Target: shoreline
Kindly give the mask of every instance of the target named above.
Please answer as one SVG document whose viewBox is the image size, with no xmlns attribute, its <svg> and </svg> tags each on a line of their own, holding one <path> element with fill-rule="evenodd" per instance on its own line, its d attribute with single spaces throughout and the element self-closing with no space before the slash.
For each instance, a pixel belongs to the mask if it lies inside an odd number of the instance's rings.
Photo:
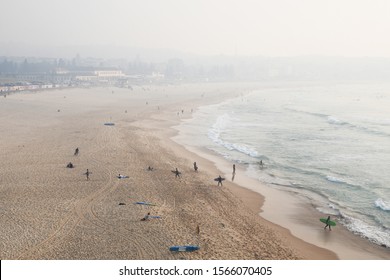
<svg viewBox="0 0 390 280">
<path fill-rule="evenodd" d="M 180 142 L 177 138 L 181 132 L 179 124 L 170 128 L 176 130 L 176 134 L 170 139 L 191 153 L 211 162 L 216 168 L 220 172 L 226 177 L 229 182 L 228 186 L 230 190 L 247 204 L 252 211 L 256 211 L 263 220 L 266 223 L 284 236 L 293 246 L 302 249 L 301 253 L 308 259 L 331 259 L 335 256 L 336 259 L 346 259 L 350 260 L 357 259 L 390 259 L 390 253 L 388 248 L 383 247 L 351 232 L 339 223 L 332 233 L 338 231 L 337 238 L 329 234 L 318 222 L 319 217 L 324 216 L 324 214 L 315 209 L 313 205 L 308 201 L 298 197 L 294 193 L 282 190 L 274 189 L 245 174 L 245 169 L 236 164 L 236 169 L 244 176 L 235 176 L 234 182 L 230 180 L 232 163 L 222 156 L 204 148 L 189 146 Z M 287 207 L 287 214 L 277 214 L 281 210 L 276 206 L 281 204 Z M 314 246 L 324 251 L 320 253 L 313 253 L 311 246 Z M 200 106 L 208 106 L 204 104 Z"/>
<path fill-rule="evenodd" d="M 220 156 L 204 151 L 195 151 L 176 142 L 171 138 L 179 133 L 174 127 L 191 116 L 194 109 L 204 105 L 216 104 L 230 98 L 237 97 L 242 92 L 255 88 L 254 84 L 223 84 L 187 85 L 141 88 L 130 91 L 122 89 L 76 89 L 15 95 L 0 102 L 0 129 L 7 131 L 0 146 L 0 154 L 4 159 L 0 164 L 0 215 L 0 244 L 4 249 L 0 255 L 2 259 L 225 259 L 340 259 L 334 252 L 309 243 L 306 238 L 297 238 L 286 229 L 276 224 L 272 217 L 263 217 L 271 211 L 268 207 L 270 199 L 280 197 L 263 191 L 254 192 L 258 183 L 246 177 L 242 167 L 237 166 L 235 183 L 226 180 L 220 189 L 212 179 L 219 173 L 231 176 L 231 163 Z M 139 222 L 147 210 L 134 205 L 134 201 L 151 201 L 157 204 L 152 214 L 164 217 L 161 221 Z M 170 245 L 198 242 L 204 249 L 192 254 L 171 254 L 167 249 Z M 358 255 L 360 259 L 378 259 L 381 255 L 366 254 Z M 177 166 L 183 173 L 183 178 L 177 179 L 171 172 Z M 92 172 L 91 180 L 87 182 L 83 174 L 88 167 Z M 130 175 L 129 179 L 117 180 L 117 173 Z M 102 124 L 112 119 L 116 126 L 108 127 Z M 71 160 L 76 167 L 71 170 L 64 167 Z M 194 161 L 198 162 L 199 172 L 195 173 L 192 167 Z M 76 147 L 80 147 L 80 154 L 77 158 L 72 153 Z M 296 223 L 302 218 L 294 209 Z M 155 169 L 152 173 L 145 170 L 151 164 Z M 347 234 L 339 239 L 344 241 L 352 236 Z M 307 220 L 307 209 L 303 206 L 304 216 Z M 199 224 L 201 235 L 194 230 Z M 358 246 L 364 243 L 357 239 Z"/>
</svg>

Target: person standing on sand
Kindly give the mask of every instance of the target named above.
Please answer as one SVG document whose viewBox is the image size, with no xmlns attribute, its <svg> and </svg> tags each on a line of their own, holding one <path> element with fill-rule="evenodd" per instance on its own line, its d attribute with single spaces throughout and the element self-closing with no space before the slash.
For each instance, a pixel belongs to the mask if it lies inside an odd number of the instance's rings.
<svg viewBox="0 0 390 280">
<path fill-rule="evenodd" d="M 197 164 L 196 163 L 195 161 L 194 164 L 193 162 L 195 172 L 197 172 L 198 168 Z"/>
<path fill-rule="evenodd" d="M 235 164 L 233 164 L 233 168 L 232 177 L 232 181 L 234 181 L 236 171 Z"/>
<path fill-rule="evenodd" d="M 79 149 L 78 146 L 75 150 L 74 154 L 76 157 L 79 153 Z"/>
<path fill-rule="evenodd" d="M 326 224 L 324 228 L 325 230 L 328 226 L 330 231 L 331 229 L 330 220 L 330 216 L 329 215 L 326 221 Z"/>
<path fill-rule="evenodd" d="M 85 174 L 88 182 L 89 179 L 89 176 L 91 173 L 90 174 L 89 170 L 88 168 Z"/>
</svg>

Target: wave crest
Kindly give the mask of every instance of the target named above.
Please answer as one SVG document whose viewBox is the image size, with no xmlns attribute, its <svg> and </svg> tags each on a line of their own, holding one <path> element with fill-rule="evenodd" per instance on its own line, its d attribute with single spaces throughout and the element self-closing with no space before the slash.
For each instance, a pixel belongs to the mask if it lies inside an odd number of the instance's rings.
<svg viewBox="0 0 390 280">
<path fill-rule="evenodd" d="M 376 207 L 377 207 L 385 211 L 390 211 L 390 202 L 385 201 L 381 198 L 378 198 L 375 202 Z"/>
</svg>

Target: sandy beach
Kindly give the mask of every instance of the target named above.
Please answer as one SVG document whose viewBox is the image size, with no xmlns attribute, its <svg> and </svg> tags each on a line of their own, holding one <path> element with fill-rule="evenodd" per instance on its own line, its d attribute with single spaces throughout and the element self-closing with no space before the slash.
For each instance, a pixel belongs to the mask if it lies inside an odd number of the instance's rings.
<svg viewBox="0 0 390 280">
<path fill-rule="evenodd" d="M 310 203 L 299 200 L 293 194 L 283 193 L 263 186 L 257 181 L 244 176 L 244 169 L 238 166 L 235 181 L 226 180 L 220 188 L 213 180 L 218 174 L 231 175 L 231 164 L 221 157 L 206 150 L 197 150 L 180 145 L 175 136 L 179 133 L 174 127 L 187 118 L 201 105 L 215 104 L 255 89 L 255 84 L 199 84 L 194 85 L 159 85 L 138 86 L 133 89 L 103 88 L 73 89 L 11 94 L 0 100 L 0 235 L 0 259 L 113 259 L 160 260 L 181 259 L 220 260 L 284 259 L 390 259 L 390 251 L 352 234 L 339 225 L 329 233 L 318 222 L 318 214 L 310 207 Z M 168 251 L 169 246 L 199 244 L 200 250 L 189 253 Z M 148 213 L 162 218 L 140 221 Z M 172 171 L 176 168 L 182 173 L 178 179 Z M 150 202 L 153 206 L 139 205 L 135 202 Z M 199 170 L 195 173 L 192 162 L 197 162 Z M 91 173 L 88 181 L 84 174 L 88 168 Z M 124 179 L 117 179 L 118 174 L 130 176 Z M 70 161 L 75 168 L 65 168 Z M 106 126 L 106 122 L 113 122 L 115 126 Z M 79 155 L 74 155 L 75 148 L 79 148 Z M 281 204 L 284 208 L 280 214 Z"/>
</svg>

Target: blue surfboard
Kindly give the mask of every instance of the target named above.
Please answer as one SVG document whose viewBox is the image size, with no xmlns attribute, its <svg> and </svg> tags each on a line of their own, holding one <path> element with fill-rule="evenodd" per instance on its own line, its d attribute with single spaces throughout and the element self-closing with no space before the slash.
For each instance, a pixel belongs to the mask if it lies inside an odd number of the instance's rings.
<svg viewBox="0 0 390 280">
<path fill-rule="evenodd" d="M 141 205 L 152 206 L 156 206 L 156 205 L 151 203 L 145 202 L 135 202 L 135 204 Z"/>
<path fill-rule="evenodd" d="M 196 245 L 186 245 L 182 246 L 173 246 L 169 247 L 170 252 L 171 251 L 184 252 L 190 252 L 195 251 L 199 249 L 200 249 L 200 247 Z"/>
</svg>

